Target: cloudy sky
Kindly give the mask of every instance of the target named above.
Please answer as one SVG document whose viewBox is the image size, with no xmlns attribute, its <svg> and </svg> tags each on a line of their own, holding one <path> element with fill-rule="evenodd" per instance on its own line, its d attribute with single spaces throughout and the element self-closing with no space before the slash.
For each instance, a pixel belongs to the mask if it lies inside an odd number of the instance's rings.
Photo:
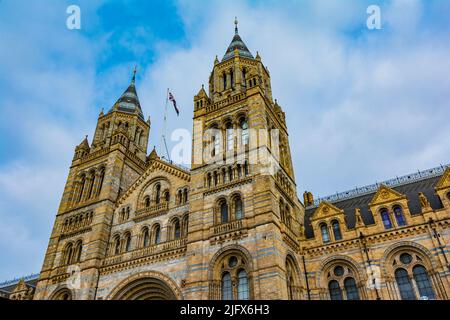
<svg viewBox="0 0 450 320">
<path fill-rule="evenodd" d="M 323 196 L 450 162 L 450 0 L 403 0 L 245 1 L 134 1 L 0 0 L 0 281 L 40 271 L 45 251 L 75 146 L 88 134 L 91 138 L 101 108 L 109 109 L 129 83 L 134 65 L 138 66 L 137 87 L 146 118 L 151 115 L 152 127 L 149 148 L 159 145 L 166 88 L 171 87 L 182 111 L 180 118 L 170 113 L 169 130 L 192 127 L 193 97 L 207 80 L 216 54 L 222 57 L 234 33 L 233 17 L 238 16 L 240 33 L 253 55 L 258 51 L 271 72 L 273 93 L 286 112 L 299 196 L 307 189 L 317 196 Z M 368 30 L 366 8 L 373 3 L 381 8 L 382 30 Z M 81 30 L 70 30 L 66 28 L 67 6 L 77 4 L 81 10 Z"/>
</svg>

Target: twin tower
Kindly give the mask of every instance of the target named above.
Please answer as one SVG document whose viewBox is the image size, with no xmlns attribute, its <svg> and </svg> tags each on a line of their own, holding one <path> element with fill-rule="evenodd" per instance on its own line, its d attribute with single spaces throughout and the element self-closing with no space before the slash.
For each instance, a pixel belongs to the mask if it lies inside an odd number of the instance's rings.
<svg viewBox="0 0 450 320">
<path fill-rule="evenodd" d="M 306 299 L 306 290 L 301 279 L 301 265 L 300 242 L 303 237 L 303 222 L 304 208 L 297 196 L 284 111 L 273 99 L 269 71 L 263 64 L 259 55 L 253 56 L 239 35 L 236 21 L 235 35 L 221 61 L 216 57 L 209 81 L 209 92 L 202 88 L 194 98 L 194 120 L 191 170 L 187 170 L 160 158 L 154 150 L 148 155 L 150 119 L 145 120 L 135 86 L 135 75 L 126 90 L 109 111 L 100 113 L 92 144 L 85 138 L 76 149 L 50 239 L 34 299 L 289 299 Z M 268 172 L 266 163 L 254 160 L 253 154 L 256 149 L 270 158 L 276 169 Z M 266 132 L 266 136 L 277 139 L 264 139 L 253 132 Z"/>
</svg>

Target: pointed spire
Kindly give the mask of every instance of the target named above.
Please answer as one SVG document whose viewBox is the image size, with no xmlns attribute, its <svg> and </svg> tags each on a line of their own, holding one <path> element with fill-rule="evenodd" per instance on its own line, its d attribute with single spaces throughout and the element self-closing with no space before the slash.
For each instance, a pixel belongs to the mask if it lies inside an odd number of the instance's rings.
<svg viewBox="0 0 450 320">
<path fill-rule="evenodd" d="M 239 56 L 254 59 L 253 55 L 251 53 L 239 35 L 238 28 L 238 21 L 236 16 L 235 21 L 235 34 L 221 62 L 234 58 L 236 49 Z"/>
<path fill-rule="evenodd" d="M 82 142 L 78 145 L 78 148 L 86 149 L 89 150 L 90 148 L 88 140 L 88 135 L 86 135 Z"/>
<path fill-rule="evenodd" d="M 137 71 L 137 66 L 135 65 L 133 73 L 132 84 L 135 84 L 136 75 Z"/>
<path fill-rule="evenodd" d="M 137 69 L 136 65 L 133 71 L 133 76 L 130 84 L 123 94 L 120 97 L 109 112 L 114 111 L 118 111 L 132 113 L 136 114 L 137 113 L 140 118 L 144 121 L 144 118 L 140 104 L 139 98 L 138 98 L 135 85 Z"/>
</svg>

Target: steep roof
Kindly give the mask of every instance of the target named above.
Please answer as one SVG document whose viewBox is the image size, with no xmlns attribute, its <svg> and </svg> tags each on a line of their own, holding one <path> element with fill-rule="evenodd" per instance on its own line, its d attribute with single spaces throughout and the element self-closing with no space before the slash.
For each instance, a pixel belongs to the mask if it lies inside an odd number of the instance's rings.
<svg viewBox="0 0 450 320">
<path fill-rule="evenodd" d="M 248 58 L 253 59 L 255 58 L 253 56 L 241 38 L 238 32 L 238 28 L 237 25 L 238 23 L 236 19 L 235 22 L 235 34 L 222 60 L 222 62 L 234 58 L 234 52 L 236 48 L 239 56 Z"/>
<path fill-rule="evenodd" d="M 408 200 L 408 207 L 412 215 L 416 215 L 421 213 L 421 207 L 418 193 L 423 192 L 430 202 L 432 209 L 436 210 L 443 208 L 443 206 L 439 198 L 435 193 L 435 187 L 443 174 L 431 174 L 422 178 L 413 178 L 408 182 L 395 186 L 391 186 L 392 189 L 406 196 Z M 332 201 L 333 205 L 340 209 L 344 210 L 345 217 L 348 228 L 354 228 L 355 224 L 355 209 L 358 208 L 361 210 L 361 216 L 366 226 L 374 223 L 374 218 L 369 208 L 369 204 L 378 190 L 372 190 L 372 191 L 349 197 Z M 311 238 L 314 236 L 310 221 L 311 217 L 317 208 L 317 204 L 306 208 L 305 213 L 305 230 L 307 238 Z"/>
<path fill-rule="evenodd" d="M 114 110 L 136 114 L 137 113 L 140 118 L 144 119 L 139 99 L 137 93 L 135 85 L 136 70 L 135 69 L 131 83 L 117 101 L 113 107 L 109 112 Z"/>
</svg>

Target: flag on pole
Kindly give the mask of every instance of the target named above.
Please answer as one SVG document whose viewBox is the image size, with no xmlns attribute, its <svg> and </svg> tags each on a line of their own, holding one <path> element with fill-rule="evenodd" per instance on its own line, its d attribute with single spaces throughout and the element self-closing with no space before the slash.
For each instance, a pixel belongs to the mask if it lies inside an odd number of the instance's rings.
<svg viewBox="0 0 450 320">
<path fill-rule="evenodd" d="M 177 116 L 179 116 L 179 112 L 180 113 L 178 108 L 177 107 L 177 103 L 174 97 L 170 91 L 169 92 L 169 99 L 173 104 L 175 110 L 177 114 Z"/>
</svg>

